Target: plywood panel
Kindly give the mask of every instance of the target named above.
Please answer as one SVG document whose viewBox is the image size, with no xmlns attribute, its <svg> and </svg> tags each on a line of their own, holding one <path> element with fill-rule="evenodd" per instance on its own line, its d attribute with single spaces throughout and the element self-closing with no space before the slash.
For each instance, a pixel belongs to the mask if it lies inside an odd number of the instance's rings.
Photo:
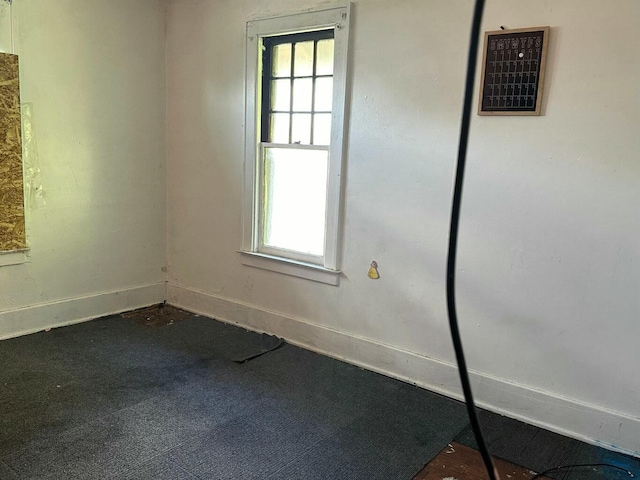
<svg viewBox="0 0 640 480">
<path fill-rule="evenodd" d="M 27 248 L 25 229 L 23 182 L 20 106 L 18 60 L 16 55 L 0 53 L 0 251 L 20 250 Z"/>
<path fill-rule="evenodd" d="M 481 456 L 478 451 L 453 441 L 446 447 L 412 479 L 415 480 L 487 480 L 488 478 Z M 535 477 L 536 473 L 528 469 L 494 457 L 494 464 L 502 479 L 521 480 L 529 480 Z M 551 480 L 547 477 L 540 477 L 540 480 Z"/>
</svg>

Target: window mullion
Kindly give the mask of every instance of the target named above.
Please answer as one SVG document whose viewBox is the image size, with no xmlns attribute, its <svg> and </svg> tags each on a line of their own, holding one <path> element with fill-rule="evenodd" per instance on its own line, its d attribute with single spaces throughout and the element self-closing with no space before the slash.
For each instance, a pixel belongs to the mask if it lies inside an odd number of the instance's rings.
<svg viewBox="0 0 640 480">
<path fill-rule="evenodd" d="M 291 56 L 290 63 L 291 61 L 290 80 L 290 88 L 289 121 L 289 137 L 288 139 L 289 143 L 292 143 L 293 115 L 292 112 L 293 112 L 294 90 L 294 81 L 295 77 L 294 73 L 295 61 L 295 50 L 296 44 L 292 42 L 291 47 Z"/>
<path fill-rule="evenodd" d="M 317 63 L 317 48 L 318 40 L 314 40 L 314 44 L 312 62 L 312 83 L 311 104 L 310 139 L 310 144 L 315 144 L 314 140 L 315 102 L 316 83 Z"/>
</svg>

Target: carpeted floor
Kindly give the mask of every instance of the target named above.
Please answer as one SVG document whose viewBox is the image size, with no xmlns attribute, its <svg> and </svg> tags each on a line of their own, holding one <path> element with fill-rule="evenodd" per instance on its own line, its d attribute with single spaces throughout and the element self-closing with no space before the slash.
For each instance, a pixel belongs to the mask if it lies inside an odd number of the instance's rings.
<svg viewBox="0 0 640 480">
<path fill-rule="evenodd" d="M 243 351 L 244 344 L 261 343 L 244 330 L 194 315 L 151 328 L 131 318 L 116 316 L 0 342 L 0 479 L 149 479 L 160 480 L 203 479 L 409 480 L 452 439 L 473 445 L 463 404 L 288 344 L 243 364 L 233 363 L 228 352 Z M 582 463 L 587 460 L 606 461 L 640 471 L 640 461 L 607 451 L 489 413 L 482 416 L 494 454 L 539 471 L 560 463 Z M 560 479 L 627 479 L 616 472 L 583 471 L 553 476 Z"/>
</svg>

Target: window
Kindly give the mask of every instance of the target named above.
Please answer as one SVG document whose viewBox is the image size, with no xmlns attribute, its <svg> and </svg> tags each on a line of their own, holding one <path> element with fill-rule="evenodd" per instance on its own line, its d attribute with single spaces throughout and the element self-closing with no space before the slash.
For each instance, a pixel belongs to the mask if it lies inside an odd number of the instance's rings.
<svg viewBox="0 0 640 480">
<path fill-rule="evenodd" d="M 349 5 L 306 13 L 253 21 L 247 23 L 246 136 L 244 233 L 242 255 L 242 263 L 332 284 L 338 284 L 338 257 L 347 55 L 349 16 Z"/>
</svg>

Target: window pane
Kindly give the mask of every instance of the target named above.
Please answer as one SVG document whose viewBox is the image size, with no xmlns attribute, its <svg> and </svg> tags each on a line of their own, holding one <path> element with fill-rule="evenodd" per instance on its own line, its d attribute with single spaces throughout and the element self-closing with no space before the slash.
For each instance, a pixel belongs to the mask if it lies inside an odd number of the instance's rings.
<svg viewBox="0 0 640 480">
<path fill-rule="evenodd" d="M 307 41 L 305 42 L 299 42 L 295 43 L 294 76 L 311 76 L 313 73 L 313 41 Z"/>
<path fill-rule="evenodd" d="M 290 117 L 288 113 L 281 113 L 277 114 L 270 114 L 270 124 L 269 141 L 273 143 L 289 143 L 289 125 Z"/>
<path fill-rule="evenodd" d="M 272 77 L 289 77 L 291 73 L 291 44 L 280 44 L 273 47 L 272 70 Z"/>
<path fill-rule="evenodd" d="M 303 79 L 295 79 L 293 89 L 293 111 L 311 111 L 312 99 L 312 88 L 313 84 L 311 78 L 307 78 Z"/>
<path fill-rule="evenodd" d="M 292 114 L 292 136 L 291 143 L 310 144 L 311 140 L 311 114 Z"/>
<path fill-rule="evenodd" d="M 315 91 L 314 110 L 317 111 L 332 111 L 332 95 L 333 77 L 326 77 L 324 78 L 317 78 L 316 81 Z"/>
<path fill-rule="evenodd" d="M 282 80 L 275 80 L 271 82 L 271 110 L 284 111 L 290 111 L 291 89 L 291 81 L 287 78 Z"/>
<path fill-rule="evenodd" d="M 321 150 L 287 149 L 269 148 L 265 150 L 264 168 L 264 179 L 265 183 L 262 236 L 264 245 L 315 255 L 324 255 L 324 241 L 327 173 L 328 156 L 327 151 Z"/>
<path fill-rule="evenodd" d="M 317 48 L 317 56 L 316 75 L 333 75 L 334 51 L 334 40 L 332 39 L 318 41 Z"/>
<path fill-rule="evenodd" d="M 331 129 L 331 114 L 314 114 L 313 143 L 315 145 L 330 145 Z"/>
</svg>

